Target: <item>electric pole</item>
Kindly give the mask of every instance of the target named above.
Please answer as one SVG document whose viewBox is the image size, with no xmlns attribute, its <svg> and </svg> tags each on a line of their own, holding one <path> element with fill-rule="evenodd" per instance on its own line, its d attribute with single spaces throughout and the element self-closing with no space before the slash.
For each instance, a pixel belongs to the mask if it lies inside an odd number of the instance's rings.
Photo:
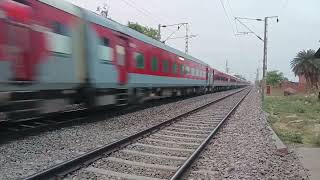
<svg viewBox="0 0 320 180">
<path fill-rule="evenodd" d="M 177 30 L 171 33 L 166 39 L 161 42 L 165 43 L 167 40 L 171 39 L 175 39 L 184 38 L 185 40 L 185 53 L 188 54 L 189 50 L 189 39 L 194 38 L 192 37 L 196 37 L 196 35 L 189 35 L 189 23 L 180 23 L 176 24 L 168 25 L 163 25 L 159 24 L 158 27 L 158 32 L 160 37 L 161 29 L 162 28 L 163 28 L 171 26 L 177 26 Z M 186 35 L 182 37 L 178 37 L 172 38 L 173 35 L 178 31 L 179 31 L 182 26 L 185 26 L 186 31 Z"/>
<path fill-rule="evenodd" d="M 230 73 L 229 72 L 228 60 L 226 60 L 226 73 Z"/>
<path fill-rule="evenodd" d="M 265 23 L 264 28 L 264 47 L 263 64 L 263 74 L 262 91 L 262 101 L 264 100 L 265 96 L 266 82 L 267 66 L 267 44 L 268 36 L 267 38 L 268 24 L 268 19 L 271 18 L 277 18 L 277 22 L 279 22 L 278 16 L 268 16 L 270 17 L 265 17 L 264 22 Z"/>
<path fill-rule="evenodd" d="M 259 79 L 260 75 L 259 68 L 257 68 L 256 77 L 256 81 L 255 82 L 257 86 L 259 83 Z"/>
<path fill-rule="evenodd" d="M 265 95 L 266 81 L 267 65 L 267 31 L 268 21 L 268 17 L 265 17 L 264 22 L 265 23 L 264 28 L 264 43 L 263 60 L 263 71 L 262 88 L 262 102 L 264 99 Z"/>
<path fill-rule="evenodd" d="M 271 18 L 277 18 L 277 22 L 279 22 L 278 16 L 268 16 L 270 17 L 265 17 L 264 20 L 262 19 L 248 18 L 244 18 L 236 17 L 235 19 L 238 21 L 250 31 L 248 32 L 241 32 L 241 34 L 245 34 L 252 33 L 259 39 L 263 41 L 264 45 L 263 56 L 263 75 L 261 88 L 262 96 L 262 101 L 264 100 L 265 94 L 266 83 L 267 65 L 267 44 L 268 36 L 267 38 L 268 24 L 268 19 Z M 247 26 L 242 22 L 241 23 L 240 19 L 253 20 L 258 21 L 264 21 L 264 37 L 263 39 L 254 32 Z"/>
<path fill-rule="evenodd" d="M 158 27 L 158 33 L 159 41 L 161 41 L 161 24 L 159 24 Z"/>
<path fill-rule="evenodd" d="M 189 44 L 189 40 L 188 27 L 188 22 L 186 25 L 186 39 L 185 44 L 186 42 L 185 47 L 185 53 L 188 54 Z"/>
</svg>

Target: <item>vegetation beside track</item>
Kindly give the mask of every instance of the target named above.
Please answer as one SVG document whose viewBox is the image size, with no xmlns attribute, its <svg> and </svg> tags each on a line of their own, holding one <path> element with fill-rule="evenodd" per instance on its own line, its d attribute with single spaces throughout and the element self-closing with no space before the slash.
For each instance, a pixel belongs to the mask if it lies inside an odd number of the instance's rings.
<svg viewBox="0 0 320 180">
<path fill-rule="evenodd" d="M 295 143 L 313 145 L 320 146 L 320 103 L 315 96 L 309 95 L 295 95 L 293 96 L 270 96 L 266 98 L 263 104 L 264 109 L 269 115 L 268 121 L 281 139 L 287 143 Z"/>
</svg>

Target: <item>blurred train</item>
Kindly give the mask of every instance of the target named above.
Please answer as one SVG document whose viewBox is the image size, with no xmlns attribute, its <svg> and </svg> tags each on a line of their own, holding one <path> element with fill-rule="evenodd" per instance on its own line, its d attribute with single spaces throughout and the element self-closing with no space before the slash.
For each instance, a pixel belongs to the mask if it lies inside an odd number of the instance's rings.
<svg viewBox="0 0 320 180">
<path fill-rule="evenodd" d="M 63 111 L 68 106 L 75 104 L 84 104 L 89 107 L 109 105 L 121 106 L 142 101 L 147 98 L 154 97 L 163 97 L 182 96 L 190 94 L 202 94 L 220 90 L 224 90 L 246 86 L 248 82 L 221 72 L 211 67 L 207 63 L 179 51 L 116 22 L 61 0 L 0 0 L 0 112 L 7 112 L 11 120 L 25 120 L 39 114 Z"/>
</svg>

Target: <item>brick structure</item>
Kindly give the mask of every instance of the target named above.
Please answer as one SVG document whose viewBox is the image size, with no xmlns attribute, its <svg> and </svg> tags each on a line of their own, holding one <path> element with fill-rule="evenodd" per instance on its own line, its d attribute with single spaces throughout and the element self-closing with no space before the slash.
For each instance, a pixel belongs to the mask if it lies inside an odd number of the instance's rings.
<svg viewBox="0 0 320 180">
<path fill-rule="evenodd" d="M 282 95 L 286 94 L 285 91 L 288 94 L 292 94 L 304 92 L 306 89 L 306 78 L 305 80 L 304 76 L 299 76 L 299 82 L 286 81 L 282 81 L 279 85 L 275 86 L 269 86 L 268 84 L 269 89 L 269 93 L 265 93 L 268 95 Z"/>
<path fill-rule="evenodd" d="M 304 92 L 306 89 L 306 85 L 307 83 L 305 78 L 302 74 L 300 77 L 299 75 L 299 85 L 298 89 L 300 92 Z"/>
</svg>

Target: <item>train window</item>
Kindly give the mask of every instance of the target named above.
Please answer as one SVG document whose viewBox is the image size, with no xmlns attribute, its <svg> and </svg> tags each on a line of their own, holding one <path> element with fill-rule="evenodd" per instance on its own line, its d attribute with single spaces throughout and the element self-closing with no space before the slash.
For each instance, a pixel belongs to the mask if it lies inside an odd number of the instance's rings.
<svg viewBox="0 0 320 180">
<path fill-rule="evenodd" d="M 187 66 L 185 66 L 185 74 L 189 74 L 190 68 Z"/>
<path fill-rule="evenodd" d="M 177 63 L 174 63 L 173 66 L 173 73 L 176 74 L 178 73 L 178 67 Z"/>
<path fill-rule="evenodd" d="M 103 38 L 102 36 L 101 43 L 103 46 L 110 47 L 109 41 L 110 40 L 104 37 Z"/>
<path fill-rule="evenodd" d="M 158 59 L 156 57 L 152 57 L 152 68 L 151 66 L 152 71 L 158 71 Z"/>
<path fill-rule="evenodd" d="M 123 46 L 117 45 L 116 46 L 117 60 L 117 62 L 118 64 L 123 66 L 124 64 L 125 66 L 125 48 Z"/>
<path fill-rule="evenodd" d="M 163 71 L 164 73 L 168 73 L 169 71 L 169 64 L 168 60 L 163 60 Z"/>
<path fill-rule="evenodd" d="M 184 73 L 184 68 L 183 64 L 180 64 L 180 74 L 183 75 Z"/>
<path fill-rule="evenodd" d="M 61 34 L 59 35 L 69 36 L 69 31 L 67 26 L 57 21 L 53 21 L 52 24 L 52 28 L 54 33 Z"/>
<path fill-rule="evenodd" d="M 134 55 L 136 63 L 136 68 L 143 69 L 144 67 L 144 55 L 141 53 L 137 52 L 136 51 Z"/>
<path fill-rule="evenodd" d="M 25 5 L 30 6 L 30 3 L 26 0 L 12 0 L 14 1 Z"/>
</svg>

